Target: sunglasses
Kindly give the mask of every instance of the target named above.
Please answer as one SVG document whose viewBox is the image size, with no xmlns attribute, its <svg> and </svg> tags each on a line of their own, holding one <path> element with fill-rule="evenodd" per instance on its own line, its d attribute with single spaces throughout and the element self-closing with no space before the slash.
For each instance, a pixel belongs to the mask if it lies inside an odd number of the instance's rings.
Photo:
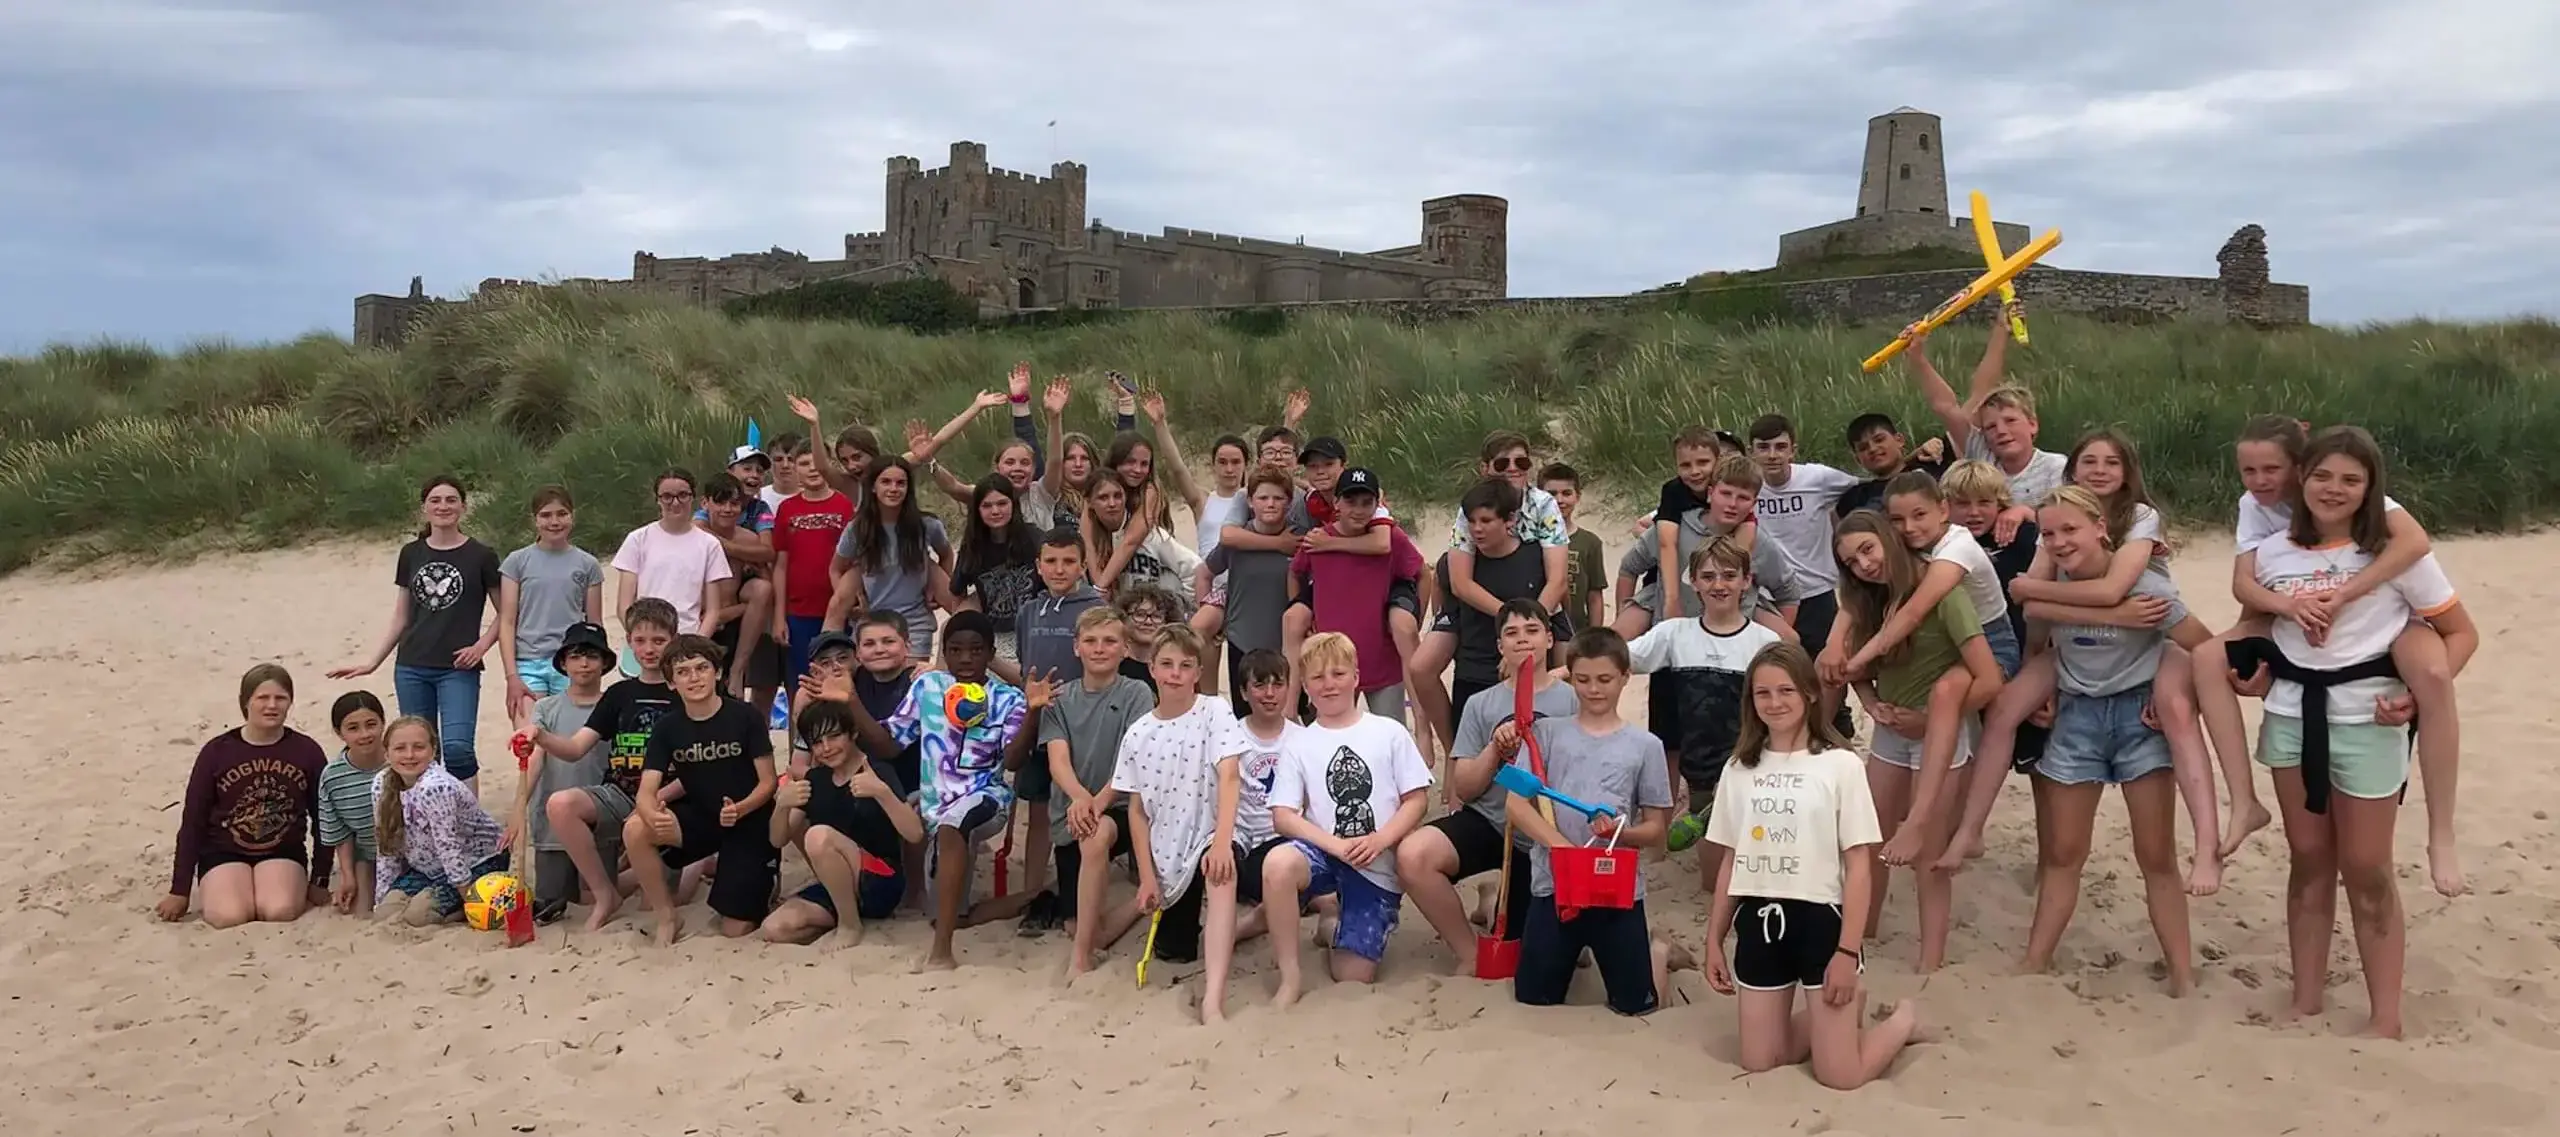
<svg viewBox="0 0 2560 1137">
<path fill-rule="evenodd" d="M 1529 456 L 1522 455 L 1506 458 L 1495 459 L 1489 467 L 1498 471 L 1526 471 L 1532 468 L 1533 461 Z"/>
</svg>

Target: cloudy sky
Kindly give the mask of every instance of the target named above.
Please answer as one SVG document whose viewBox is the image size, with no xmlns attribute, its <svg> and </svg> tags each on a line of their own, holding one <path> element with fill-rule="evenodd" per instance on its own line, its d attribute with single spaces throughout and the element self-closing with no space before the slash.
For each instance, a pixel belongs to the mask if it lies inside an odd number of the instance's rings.
<svg viewBox="0 0 2560 1137">
<path fill-rule="evenodd" d="M 2276 278 L 2309 284 L 2322 322 L 2560 311 L 2560 67 L 2560 5 L 2544 0 L 2182 0 L 2103 6 L 2020 0 L 1579 0 L 1572 4 L 1455 0 L 817 2 L 813 0 L 364 0 L 7 0 L 0 21 L 0 352 L 95 336 L 265 339 L 349 326 L 354 294 L 403 291 L 413 273 L 447 295 L 489 276 L 627 275 L 635 248 L 676 256 L 782 247 L 839 256 L 842 233 L 880 228 L 883 158 L 908 153 L 938 167 L 958 137 L 986 142 L 993 165 L 1042 172 L 1057 157 L 1088 163 L 1092 217 L 1146 233 L 1171 224 L 1368 250 L 1412 242 L 1425 196 L 1482 191 L 1511 199 L 1511 288 L 1519 294 L 1623 293 L 1708 269 L 1766 266 L 1779 233 L 1851 213 L 1865 119 L 1906 102 L 1942 115 L 1953 188 L 1987 190 L 2000 217 L 2066 231 L 2061 265 L 2209 276 L 2217 246 L 2243 222 L 2267 226 Z"/>
</svg>

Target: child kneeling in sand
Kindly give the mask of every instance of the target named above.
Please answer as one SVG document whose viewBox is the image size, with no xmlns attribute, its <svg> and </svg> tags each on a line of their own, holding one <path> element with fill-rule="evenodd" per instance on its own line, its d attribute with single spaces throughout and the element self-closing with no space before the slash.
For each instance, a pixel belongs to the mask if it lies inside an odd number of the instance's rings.
<svg viewBox="0 0 2560 1137">
<path fill-rule="evenodd" d="M 244 724 L 207 742 L 197 758 L 188 783 L 176 846 L 170 892 L 155 908 L 161 920 L 183 920 L 196 886 L 204 887 L 204 922 L 220 929 L 255 921 L 289 922 L 328 896 L 329 857 L 310 858 L 310 848 L 322 846 L 316 797 L 328 761 L 315 741 L 285 725 L 294 697 L 293 678 L 282 666 L 270 663 L 251 667 L 241 678 L 238 704 Z M 314 846 L 303 845 L 304 829 L 310 829 Z"/>
<path fill-rule="evenodd" d="M 1298 922 L 1302 896 L 1339 895 L 1340 911 L 1328 971 L 1337 982 L 1372 983 L 1403 903 L 1394 864 L 1396 846 L 1421 823 L 1432 778 L 1410 731 L 1401 723 L 1369 711 L 1361 700 L 1359 662 L 1352 641 L 1340 632 L 1312 635 L 1301 648 L 1300 667 L 1317 720 L 1285 740 L 1269 798 L 1275 830 L 1291 840 L 1264 858 L 1263 902 L 1281 978 L 1274 1003 L 1285 1008 L 1302 992 Z"/>
<path fill-rule="evenodd" d="M 798 710 L 793 729 L 813 760 L 804 777 L 785 777 L 779 787 L 768 836 L 777 853 L 798 841 L 817 880 L 779 905 L 763 922 L 761 934 L 769 942 L 807 944 L 834 928 L 833 944 L 847 946 L 861 942 L 864 922 L 892 917 L 907 885 L 899 869 L 907 842 L 920 842 L 926 836 L 922 820 L 905 799 L 906 792 L 894 769 L 872 763 L 856 744 L 853 710 L 844 703 L 813 699 Z M 838 633 L 821 633 L 821 646 Z"/>
<path fill-rule="evenodd" d="M 1883 1022 L 1863 1031 L 1862 938 L 1874 893 L 1875 853 L 1883 838 L 1865 767 L 1850 745 L 1814 707 L 1820 687 L 1812 659 L 1796 644 L 1764 648 L 1750 665 L 1742 725 L 1729 770 L 1720 780 L 1705 839 L 1728 848 L 1714 893 L 1705 968 L 1711 988 L 1738 997 L 1741 1066 L 1752 1073 L 1810 1060 L 1815 1078 L 1830 1089 L 1854 1089 L 1882 1075 L 1917 1030 L 1916 1005 L 1904 999 Z M 1810 996 L 1802 1017 L 1793 1008 L 1799 986 Z M 1728 934 L 1740 937 L 1729 962 L 1723 950 Z"/>
<path fill-rule="evenodd" d="M 1667 992 L 1673 949 L 1650 936 L 1645 919 L 1643 883 L 1639 874 L 1633 904 L 1626 909 L 1587 908 L 1569 913 L 1558 904 L 1551 850 L 1603 839 L 1630 850 L 1665 841 L 1674 801 L 1665 749 L 1658 738 L 1621 720 L 1617 707 L 1631 668 L 1626 640 L 1611 629 L 1596 628 L 1577 635 L 1567 653 L 1568 678 L 1578 702 L 1572 718 L 1540 718 L 1528 728 L 1545 759 L 1547 784 L 1556 792 L 1613 811 L 1593 818 L 1573 810 L 1541 810 L 1540 803 L 1513 793 L 1505 804 L 1510 824 L 1530 838 L 1531 899 L 1514 980 L 1515 999 L 1527 1005 L 1563 1004 L 1580 956 L 1588 950 L 1603 981 L 1609 1007 L 1621 1015 L 1647 1015 L 1659 1007 Z M 1531 768 L 1514 723 L 1496 729 L 1496 747 L 1509 743 L 1510 765 Z"/>
<path fill-rule="evenodd" d="M 476 794 L 441 763 L 436 727 L 424 717 L 410 716 L 394 720 L 383 733 L 387 767 L 377 782 L 375 830 L 378 858 L 375 919 L 420 927 L 444 923 L 462 915 L 464 890 L 486 873 L 505 871 L 508 859 L 501 826 L 479 803 Z"/>
<path fill-rule="evenodd" d="M 905 745 L 920 746 L 922 773 L 918 811 L 929 834 L 927 875 L 935 898 L 932 948 L 919 966 L 928 970 L 957 967 L 952 941 L 957 929 L 1018 915 L 1033 897 L 1027 890 L 974 906 L 967 904 L 977 848 L 1005 829 L 1013 797 L 1003 775 L 1020 767 L 1034 737 L 1039 712 L 1050 700 L 1050 683 L 1038 678 L 1019 689 L 990 674 L 994 640 L 992 621 L 984 613 L 966 609 L 952 615 L 943 628 L 943 669 L 917 674 L 892 717 L 884 724 L 852 699 L 850 680 L 840 689 L 830 684 L 826 696 L 854 710 L 854 728 L 863 749 L 876 761 L 891 761 Z M 953 696 L 964 684 L 984 691 L 982 698 Z"/>
</svg>

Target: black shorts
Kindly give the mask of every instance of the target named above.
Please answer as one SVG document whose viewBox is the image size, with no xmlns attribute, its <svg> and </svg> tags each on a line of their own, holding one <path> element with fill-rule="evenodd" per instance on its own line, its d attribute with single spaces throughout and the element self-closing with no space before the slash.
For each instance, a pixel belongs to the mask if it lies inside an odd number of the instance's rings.
<svg viewBox="0 0 2560 1137">
<path fill-rule="evenodd" d="M 758 923 L 768 914 L 779 867 L 779 852 L 769 843 L 770 804 L 723 828 L 719 823 L 717 806 L 688 808 L 684 800 L 670 806 L 679 826 L 679 844 L 659 850 L 664 865 L 673 870 L 717 855 L 708 900 L 711 910 L 727 919 Z"/>
<path fill-rule="evenodd" d="M 2011 764 L 2014 773 L 2032 773 L 2041 760 L 2051 736 L 2051 728 L 2031 723 L 2021 723 L 2015 731 Z"/>
<path fill-rule="evenodd" d="M 1793 899 L 1737 897 L 1733 928 L 1736 939 L 1731 973 L 1738 986 L 1771 992 L 1796 987 L 1820 989 L 1838 948 L 1843 919 L 1838 906 Z"/>
<path fill-rule="evenodd" d="M 1181 964 L 1195 962 L 1200 956 L 1205 902 L 1211 887 L 1205 867 L 1208 853 L 1204 852 L 1201 862 L 1181 896 L 1167 898 L 1155 932 L 1152 957 L 1162 962 Z M 1261 893 L 1260 874 L 1263 859 L 1269 848 L 1285 842 L 1278 837 L 1253 852 L 1239 846 L 1231 846 L 1235 861 L 1238 906 L 1259 903 Z"/>
<path fill-rule="evenodd" d="M 1503 900 L 1505 923 L 1501 934 L 1508 940 L 1522 937 L 1530 904 L 1532 869 L 1519 847 L 1506 843 L 1503 830 L 1469 806 L 1462 808 L 1426 824 L 1444 835 L 1458 856 L 1458 869 L 1450 879 L 1454 882 L 1500 870 L 1506 850 L 1512 858 L 1507 894 Z"/>
<path fill-rule="evenodd" d="M 742 653 L 739 646 L 742 620 L 732 620 L 721 628 L 713 638 L 723 651 L 724 662 L 722 676 L 724 682 L 741 666 L 745 667 L 744 682 L 749 690 L 778 686 L 782 679 L 785 663 L 783 646 L 761 631 L 754 638 L 754 643 L 750 649 Z"/>
<path fill-rule="evenodd" d="M 1654 984 L 1651 941 L 1641 899 L 1627 909 L 1581 909 L 1570 922 L 1561 919 L 1552 896 L 1538 896 L 1531 902 L 1514 980 L 1515 1000 L 1525 1005 L 1553 1006 L 1564 1003 L 1582 951 L 1589 950 L 1604 984 L 1608 1006 L 1621 1015 L 1647 1015 L 1660 1006 L 1660 995 Z"/>
<path fill-rule="evenodd" d="M 1018 799 L 1027 806 L 1035 805 L 1044 812 L 1048 808 L 1054 789 L 1054 781 L 1048 768 L 1045 747 L 1035 741 L 1026 754 L 1021 765 L 1014 773 L 1014 791 Z M 909 785 L 919 784 L 910 780 Z"/>
<path fill-rule="evenodd" d="M 1402 610 L 1419 620 L 1422 612 L 1418 583 L 1410 579 L 1398 579 L 1390 583 L 1387 595 L 1388 608 Z"/>
<path fill-rule="evenodd" d="M 286 860 L 308 871 L 307 849 L 298 845 L 255 854 L 208 850 L 200 855 L 195 875 L 200 879 L 214 868 L 230 864 L 243 864 L 253 866 L 270 861 Z"/>
</svg>

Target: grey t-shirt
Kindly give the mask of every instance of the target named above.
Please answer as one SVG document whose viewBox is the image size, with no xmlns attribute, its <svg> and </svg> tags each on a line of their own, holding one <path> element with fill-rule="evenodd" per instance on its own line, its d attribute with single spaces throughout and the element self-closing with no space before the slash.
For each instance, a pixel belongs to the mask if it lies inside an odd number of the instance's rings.
<svg viewBox="0 0 2560 1137">
<path fill-rule="evenodd" d="M 1755 536 L 1752 551 L 1752 572 L 1756 587 L 1755 595 L 1746 599 L 1742 611 L 1747 618 L 1761 605 L 1776 609 L 1802 600 L 1782 553 L 1763 533 Z M 1667 576 L 1685 578 L 1684 566 L 1695 550 L 1721 535 L 1710 527 L 1705 510 L 1692 510 L 1682 516 L 1675 549 L 1682 563 Z M 1619 564 L 1621 574 L 1637 578 L 1659 569 L 1657 544 L 1649 533 L 1633 542 Z M 1633 599 L 1659 620 L 1662 612 L 1662 580 L 1643 585 Z M 1694 617 L 1703 610 L 1702 602 L 1683 578 L 1679 583 L 1683 617 Z"/>
<path fill-rule="evenodd" d="M 1211 573 L 1227 575 L 1226 636 L 1239 651 L 1281 648 L 1282 617 L 1288 605 L 1287 580 L 1293 555 L 1287 552 L 1233 548 L 1220 544 L 1206 559 Z"/>
<path fill-rule="evenodd" d="M 1475 694 L 1463 709 L 1451 748 L 1454 757 L 1471 758 L 1482 754 L 1499 725 L 1512 720 L 1517 698 L 1515 685 L 1508 681 Z M 1533 695 L 1533 710 L 1538 720 L 1573 717 L 1578 711 L 1578 699 L 1570 685 L 1559 681 Z M 1497 827 L 1503 826 L 1509 792 L 1495 783 L 1466 804 Z"/>
<path fill-rule="evenodd" d="M 2013 504 L 2036 508 L 2069 478 L 2068 460 L 2065 455 L 2037 449 L 2032 454 L 2026 467 L 2018 473 L 2010 474 L 2003 470 Z M 1965 458 L 1988 462 L 1999 468 L 1986 437 L 1978 430 L 1968 432 L 1964 453 Z"/>
<path fill-rule="evenodd" d="M 2165 629 L 2183 621 L 2188 614 L 2170 577 L 2157 567 L 2148 568 L 2135 583 L 2128 596 L 2156 596 L 2169 601 L 2169 613 L 2158 627 L 2144 629 L 2101 625 L 2053 625 L 2048 633 L 2056 654 L 2057 690 L 2077 696 L 2102 696 L 2120 693 L 2153 680 L 2164 650 Z"/>
<path fill-rule="evenodd" d="M 516 648 L 518 660 L 548 663 L 560 646 L 566 628 L 573 624 L 597 620 L 599 615 L 585 610 L 589 589 L 602 583 L 604 571 L 595 556 L 573 546 L 554 551 L 535 544 L 516 549 L 505 557 L 500 566 L 501 577 L 518 585 Z"/>
<path fill-rule="evenodd" d="M 1605 735 L 1595 735 L 1583 729 L 1575 717 L 1541 719 L 1533 728 L 1545 756 L 1548 788 L 1588 804 L 1612 807 L 1630 825 L 1638 808 L 1669 808 L 1673 802 L 1663 743 L 1650 732 L 1627 722 Z M 1585 844 L 1593 837 L 1588 818 L 1559 804 L 1553 813 L 1556 827 L 1567 840 Z M 1548 848 L 1532 845 L 1532 895 L 1553 895 L 1554 883 Z M 1528 767 L 1526 748 L 1513 758 L 1513 765 Z M 1642 900 L 1645 888 L 1639 874 L 1635 898 Z"/>
<path fill-rule="evenodd" d="M 1058 688 L 1050 706 L 1042 712 L 1037 742 L 1040 761 L 1046 762 L 1050 741 L 1065 740 L 1068 745 L 1072 770 L 1087 793 L 1098 793 L 1108 786 L 1115 770 L 1119 746 L 1129 727 L 1154 711 L 1155 694 L 1144 682 L 1125 676 L 1116 676 L 1100 691 L 1089 690 L 1081 678 L 1071 679 Z M 1067 845 L 1075 840 L 1066 825 L 1066 814 L 1074 798 L 1062 784 L 1053 786 L 1050 802 L 1053 845 Z"/>
<path fill-rule="evenodd" d="M 895 539 L 884 542 L 881 564 L 860 563 L 868 608 L 898 612 L 906 617 L 910 646 L 932 644 L 935 625 L 928 594 L 932 565 L 902 566 Z M 930 558 L 948 554 L 950 546 L 941 520 L 928 516 L 923 519 L 926 552 Z M 839 539 L 835 554 L 850 561 L 861 562 L 856 527 L 848 524 Z"/>
<path fill-rule="evenodd" d="M 608 774 L 608 757 L 614 741 L 612 724 L 599 727 L 597 743 L 577 759 L 570 760 L 537 753 L 540 764 L 534 772 L 534 788 L 529 808 L 530 843 L 538 850 L 561 851 L 544 807 L 550 795 L 558 790 L 602 785 Z M 566 692 L 539 698 L 534 709 L 534 719 L 541 730 L 565 739 L 587 726 L 594 703 L 579 704 Z"/>
</svg>

